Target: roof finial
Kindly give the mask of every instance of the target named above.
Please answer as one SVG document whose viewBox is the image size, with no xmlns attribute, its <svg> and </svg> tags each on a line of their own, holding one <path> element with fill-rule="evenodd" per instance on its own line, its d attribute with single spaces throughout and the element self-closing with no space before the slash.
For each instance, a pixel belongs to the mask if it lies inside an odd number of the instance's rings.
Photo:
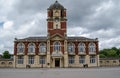
<svg viewBox="0 0 120 78">
<path fill-rule="evenodd" d="M 56 0 L 55 2 L 57 3 L 59 1 Z"/>
</svg>

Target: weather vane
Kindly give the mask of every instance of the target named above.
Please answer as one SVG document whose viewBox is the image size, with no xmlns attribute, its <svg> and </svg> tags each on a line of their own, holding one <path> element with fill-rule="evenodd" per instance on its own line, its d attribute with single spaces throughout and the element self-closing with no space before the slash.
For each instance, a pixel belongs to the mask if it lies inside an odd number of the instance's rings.
<svg viewBox="0 0 120 78">
<path fill-rule="evenodd" d="M 58 0 L 55 1 L 58 2 Z"/>
</svg>

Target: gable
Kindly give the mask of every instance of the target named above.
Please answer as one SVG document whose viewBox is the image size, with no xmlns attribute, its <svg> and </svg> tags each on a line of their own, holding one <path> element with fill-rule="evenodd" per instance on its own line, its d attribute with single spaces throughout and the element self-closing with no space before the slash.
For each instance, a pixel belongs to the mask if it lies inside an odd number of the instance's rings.
<svg viewBox="0 0 120 78">
<path fill-rule="evenodd" d="M 63 36 L 59 34 L 56 34 L 52 36 L 51 35 L 50 40 L 64 40 L 64 37 Z"/>
</svg>

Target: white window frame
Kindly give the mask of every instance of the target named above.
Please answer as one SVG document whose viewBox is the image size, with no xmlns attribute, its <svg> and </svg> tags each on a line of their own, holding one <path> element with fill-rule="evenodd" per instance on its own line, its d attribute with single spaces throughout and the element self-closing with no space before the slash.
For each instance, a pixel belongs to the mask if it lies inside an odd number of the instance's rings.
<svg viewBox="0 0 120 78">
<path fill-rule="evenodd" d="M 57 41 L 53 43 L 53 51 L 58 52 L 62 51 L 61 50 L 61 43 Z"/>
<path fill-rule="evenodd" d="M 85 62 L 85 56 L 83 55 L 79 57 L 79 62 L 80 64 L 84 64 Z"/>
<path fill-rule="evenodd" d="M 96 47 L 95 43 L 89 43 L 89 52 L 91 53 L 95 53 L 96 51 Z"/>
<path fill-rule="evenodd" d="M 75 62 L 75 57 L 73 56 L 69 56 L 69 60 L 68 58 L 69 62 L 69 64 L 74 64 Z"/>
<path fill-rule="evenodd" d="M 75 47 L 74 43 L 69 43 L 67 49 L 68 49 L 68 53 L 74 53 L 75 51 Z"/>
<path fill-rule="evenodd" d="M 85 51 L 85 43 L 79 43 L 78 48 L 79 53 L 85 53 L 86 49 Z"/>
<path fill-rule="evenodd" d="M 45 56 L 40 56 L 39 59 L 39 63 L 41 64 L 45 64 Z"/>
<path fill-rule="evenodd" d="M 24 43 L 18 43 L 17 46 L 17 52 L 19 53 L 23 53 L 25 49 L 25 47 Z"/>
<path fill-rule="evenodd" d="M 35 57 L 33 56 L 28 56 L 28 64 L 34 64 L 34 61 Z"/>
<path fill-rule="evenodd" d="M 96 56 L 91 55 L 90 58 L 90 63 L 96 63 Z"/>
<path fill-rule="evenodd" d="M 23 64 L 24 62 L 24 56 L 18 56 L 18 60 L 17 63 L 19 64 Z"/>
<path fill-rule="evenodd" d="M 29 43 L 28 48 L 28 53 L 34 53 L 35 51 L 35 44 L 33 43 Z"/>
<path fill-rule="evenodd" d="M 39 52 L 41 53 L 45 53 L 46 51 L 46 44 L 44 43 L 40 43 L 39 48 Z"/>
</svg>

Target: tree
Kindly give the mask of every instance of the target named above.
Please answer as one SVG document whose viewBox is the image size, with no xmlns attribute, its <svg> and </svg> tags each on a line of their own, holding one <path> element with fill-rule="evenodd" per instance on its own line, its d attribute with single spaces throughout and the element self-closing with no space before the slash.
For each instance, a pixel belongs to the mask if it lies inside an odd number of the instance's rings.
<svg viewBox="0 0 120 78">
<path fill-rule="evenodd" d="M 116 51 L 112 49 L 109 49 L 107 52 L 107 57 L 117 57 Z"/>
<path fill-rule="evenodd" d="M 100 58 L 105 58 L 107 57 L 103 54 L 99 54 Z"/>
<path fill-rule="evenodd" d="M 4 50 L 3 55 L 2 57 L 6 59 L 10 59 L 11 55 L 10 55 L 9 51 L 5 51 Z"/>
<path fill-rule="evenodd" d="M 120 48 L 118 49 L 115 47 L 113 47 L 111 48 L 100 50 L 99 54 L 101 58 L 104 58 L 107 57 L 105 58 L 109 57 L 107 58 L 115 57 L 113 58 L 120 57 Z"/>
<path fill-rule="evenodd" d="M 120 55 L 120 47 L 117 51 L 117 55 L 119 55 Z M 119 57 L 120 57 L 120 56 L 119 56 Z"/>
</svg>

